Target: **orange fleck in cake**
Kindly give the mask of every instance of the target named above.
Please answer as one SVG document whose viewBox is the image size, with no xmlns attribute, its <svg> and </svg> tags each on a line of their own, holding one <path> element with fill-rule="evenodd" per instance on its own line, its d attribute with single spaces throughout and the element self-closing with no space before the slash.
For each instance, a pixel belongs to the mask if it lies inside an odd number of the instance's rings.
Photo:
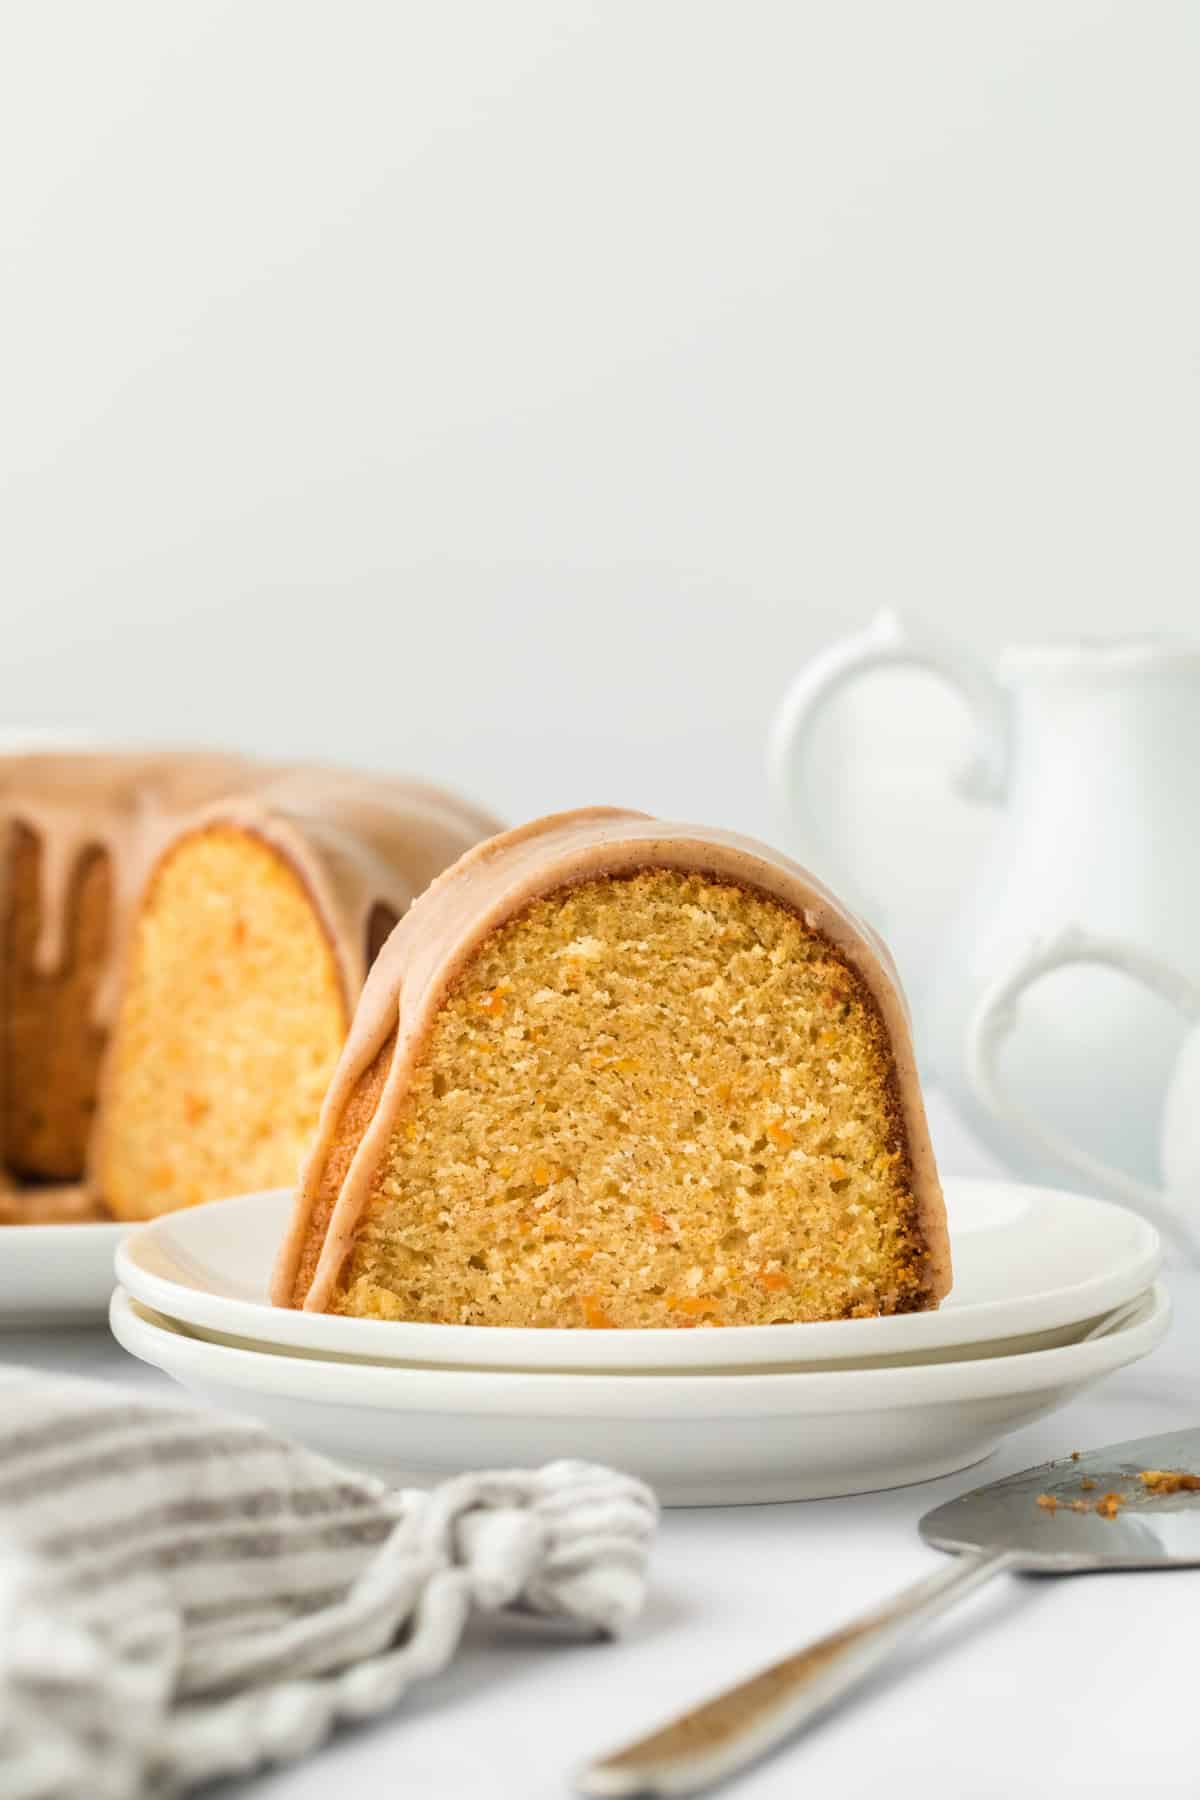
<svg viewBox="0 0 1200 1800">
<path fill-rule="evenodd" d="M 74 753 L 0 757 L 0 1161 L 4 1175 L 0 1222 L 82 1218 L 101 1210 L 132 1219 L 258 1186 L 292 1181 L 371 959 L 418 891 L 495 823 L 464 804 L 417 784 L 345 771 L 281 767 L 209 753 Z"/>
<path fill-rule="evenodd" d="M 476 846 L 435 882 L 393 934 L 371 973 L 326 1099 L 272 1287 L 276 1303 L 352 1315 L 436 1322 L 579 1327 L 723 1326 L 880 1315 L 935 1307 L 951 1285 L 945 1216 L 914 1066 L 906 1011 L 885 948 L 802 869 L 765 847 L 717 830 L 671 825 L 617 809 L 593 809 L 544 819 Z"/>
</svg>

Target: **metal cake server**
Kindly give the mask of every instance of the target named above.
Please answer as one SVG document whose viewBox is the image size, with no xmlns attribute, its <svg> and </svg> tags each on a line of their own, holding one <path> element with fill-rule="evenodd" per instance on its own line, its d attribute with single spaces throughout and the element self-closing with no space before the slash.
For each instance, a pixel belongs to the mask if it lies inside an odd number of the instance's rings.
<svg viewBox="0 0 1200 1800">
<path fill-rule="evenodd" d="M 803 1727 L 870 1674 L 926 1624 L 1000 1571 L 1062 1575 L 1104 1570 L 1200 1565 L 1200 1492 L 1142 1480 L 1143 1472 L 1200 1481 L 1200 1428 L 1125 1442 L 1044 1464 L 969 1492 L 925 1514 L 918 1527 L 928 1544 L 955 1554 L 955 1563 L 910 1587 L 880 1609 L 759 1672 L 627 1747 L 591 1763 L 576 1775 L 578 1791 L 597 1800 L 623 1796 L 671 1796 L 697 1793 L 736 1773 Z"/>
</svg>

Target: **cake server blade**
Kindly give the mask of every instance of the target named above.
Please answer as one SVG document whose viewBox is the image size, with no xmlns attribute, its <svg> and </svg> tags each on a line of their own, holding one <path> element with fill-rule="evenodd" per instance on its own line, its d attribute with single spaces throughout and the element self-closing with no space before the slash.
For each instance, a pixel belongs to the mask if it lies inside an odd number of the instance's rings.
<svg viewBox="0 0 1200 1800">
<path fill-rule="evenodd" d="M 738 1772 L 798 1731 L 869 1675 L 920 1628 L 997 1573 L 1060 1574 L 1200 1565 L 1200 1427 L 1123 1442 L 1043 1464 L 969 1492 L 925 1514 L 918 1527 L 927 1543 L 956 1555 L 954 1563 L 911 1587 L 877 1610 L 724 1691 L 634 1743 L 587 1765 L 576 1777 L 577 1790 L 592 1799 L 697 1794 Z"/>
</svg>

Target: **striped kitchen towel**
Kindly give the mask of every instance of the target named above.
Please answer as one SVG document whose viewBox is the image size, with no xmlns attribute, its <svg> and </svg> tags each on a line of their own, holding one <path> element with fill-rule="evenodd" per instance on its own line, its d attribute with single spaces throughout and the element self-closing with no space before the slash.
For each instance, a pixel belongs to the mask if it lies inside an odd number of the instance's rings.
<svg viewBox="0 0 1200 1800">
<path fill-rule="evenodd" d="M 391 1707 L 413 1681 L 446 1667 L 472 1609 L 554 1617 L 599 1635 L 617 1631 L 639 1611 L 656 1508 L 651 1492 L 634 1479 L 581 1462 L 457 1477 L 428 1492 L 400 1490 L 336 1466 L 244 1420 L 162 1402 L 106 1385 L 0 1370 L 0 1800 L 117 1800 L 178 1793 L 196 1782 L 301 1755 L 323 1740 L 337 1721 L 367 1717 Z"/>
</svg>

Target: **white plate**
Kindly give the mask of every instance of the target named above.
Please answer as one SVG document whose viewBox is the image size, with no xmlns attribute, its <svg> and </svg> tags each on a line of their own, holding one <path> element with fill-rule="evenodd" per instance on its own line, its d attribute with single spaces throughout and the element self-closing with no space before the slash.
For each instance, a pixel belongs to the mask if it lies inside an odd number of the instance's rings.
<svg viewBox="0 0 1200 1800">
<path fill-rule="evenodd" d="M 115 1250 L 130 1228 L 114 1222 L 46 1225 L 0 1225 L 0 1328 L 36 1325 L 73 1324 L 105 1318 L 113 1287 Z"/>
<path fill-rule="evenodd" d="M 417 1368 L 327 1360 L 292 1352 L 234 1348 L 199 1338 L 117 1290 L 109 1313 L 114 1334 L 129 1352 L 159 1368 L 207 1401 L 253 1417 L 329 1456 L 402 1484 L 423 1485 L 469 1469 L 527 1465 L 578 1456 L 627 1469 L 650 1481 L 665 1504 L 721 1504 L 823 1497 L 907 1484 L 956 1471 L 985 1457 L 1009 1433 L 1058 1408 L 1085 1386 L 1148 1353 L 1164 1337 L 1170 1317 L 1165 1289 L 1154 1287 L 1124 1326 L 1090 1342 L 1019 1355 L 909 1367 L 810 1372 L 658 1375 L 576 1374 Z"/>
<path fill-rule="evenodd" d="M 1064 1192 L 997 1181 L 950 1179 L 945 1183 L 955 1267 L 955 1289 L 939 1311 L 891 1318 L 719 1329 L 585 1330 L 455 1326 L 356 1319 L 273 1308 L 265 1299 L 269 1274 L 292 1202 L 286 1189 L 252 1195 L 166 1216 L 134 1231 L 121 1246 L 116 1264 L 119 1283 L 146 1305 L 216 1338 L 381 1361 L 482 1368 L 639 1371 L 781 1366 L 845 1360 L 960 1354 L 965 1345 L 992 1345 L 996 1353 L 1042 1347 L 1079 1335 L 1082 1325 L 1141 1293 L 1155 1278 L 1161 1257 L 1157 1233 L 1139 1217 L 1115 1205 Z"/>
</svg>

